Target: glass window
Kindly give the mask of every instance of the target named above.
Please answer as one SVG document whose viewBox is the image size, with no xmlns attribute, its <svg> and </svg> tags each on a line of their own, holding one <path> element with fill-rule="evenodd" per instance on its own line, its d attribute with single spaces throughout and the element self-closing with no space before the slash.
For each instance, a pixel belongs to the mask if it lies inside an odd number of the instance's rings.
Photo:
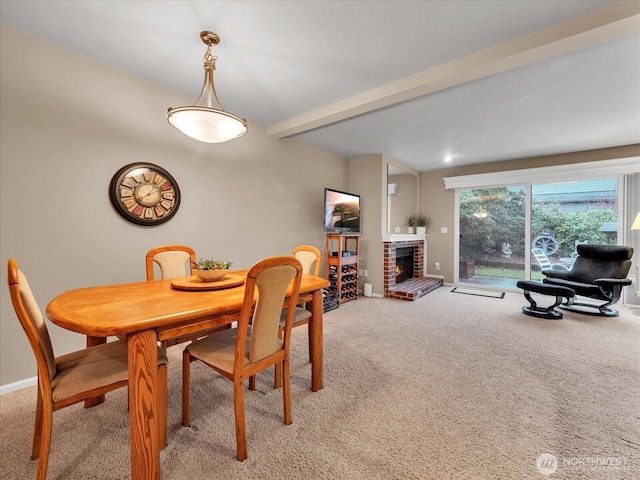
<svg viewBox="0 0 640 480">
<path fill-rule="evenodd" d="M 479 189 L 458 189 L 459 227 L 460 234 L 458 274 L 459 282 L 503 288 L 516 288 L 517 281 L 522 279 L 541 280 L 543 268 L 570 269 L 577 254 L 576 247 L 581 243 L 618 244 L 618 178 L 558 183 L 549 183 Z"/>
<path fill-rule="evenodd" d="M 561 270 L 570 269 L 577 254 L 576 247 L 581 243 L 617 244 L 617 222 L 618 200 L 617 178 L 596 180 L 532 185 L 531 243 L 532 253 L 531 263 L 533 271 L 542 269 L 541 258 L 547 267 Z"/>
</svg>

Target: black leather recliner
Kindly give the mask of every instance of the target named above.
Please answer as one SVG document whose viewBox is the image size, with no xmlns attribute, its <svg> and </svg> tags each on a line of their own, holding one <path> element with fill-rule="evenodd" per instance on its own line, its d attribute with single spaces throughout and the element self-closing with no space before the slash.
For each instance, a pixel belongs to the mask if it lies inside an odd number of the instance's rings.
<svg viewBox="0 0 640 480">
<path fill-rule="evenodd" d="M 542 283 L 570 288 L 579 296 L 586 297 L 606 302 L 599 304 L 580 302 L 576 301 L 576 297 L 568 298 L 559 308 L 585 314 L 605 316 L 617 316 L 619 312 L 608 307 L 619 300 L 622 288 L 632 284 L 631 280 L 626 278 L 631 266 L 631 259 L 633 255 L 633 247 L 627 246 L 580 244 L 576 247 L 578 255 L 570 271 L 546 270 L 542 272 L 545 276 Z"/>
</svg>

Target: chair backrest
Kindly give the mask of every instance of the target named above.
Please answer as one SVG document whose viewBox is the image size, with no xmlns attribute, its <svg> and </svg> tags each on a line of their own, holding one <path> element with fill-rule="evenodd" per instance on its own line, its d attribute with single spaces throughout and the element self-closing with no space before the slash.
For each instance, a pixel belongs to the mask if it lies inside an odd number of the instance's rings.
<svg viewBox="0 0 640 480">
<path fill-rule="evenodd" d="M 302 275 L 302 265 L 294 256 L 269 257 L 255 264 L 247 274 L 243 305 L 238 324 L 238 330 L 235 357 L 236 372 L 238 365 L 244 365 L 246 335 L 249 335 L 249 363 L 255 363 L 275 353 L 282 348 L 288 351 L 293 316 L 298 297 Z M 278 332 L 283 304 L 288 310 L 282 345 L 278 338 Z M 286 305 L 285 298 L 290 287 L 291 293 Z M 257 299 L 254 310 L 252 304 L 257 293 Z M 251 327 L 249 332 L 249 324 L 251 320 Z"/>
<path fill-rule="evenodd" d="M 196 262 L 195 252 L 191 247 L 180 245 L 168 245 L 164 246 L 156 247 L 147 252 L 146 259 L 146 275 L 148 281 L 155 280 L 154 269 L 154 263 L 158 265 L 163 279 L 170 278 L 183 277 L 187 275 L 187 270 L 191 275 L 192 269 L 192 264 Z"/>
<path fill-rule="evenodd" d="M 47 385 L 50 389 L 52 379 L 56 376 L 56 366 L 54 353 L 49 333 L 44 318 L 32 292 L 25 276 L 19 269 L 15 259 L 10 259 L 8 263 L 8 281 L 11 299 L 15 312 L 30 343 L 35 356 L 41 385 Z"/>
<path fill-rule="evenodd" d="M 321 254 L 320 250 L 313 246 L 305 245 L 297 246 L 293 251 L 293 256 L 297 258 L 302 265 L 303 273 L 307 274 L 311 274 L 315 276 L 319 276 L 321 263 Z"/>
<path fill-rule="evenodd" d="M 592 284 L 596 278 L 605 278 L 622 279 L 626 278 L 629 272 L 634 249 L 629 246 L 585 244 L 580 244 L 576 247 L 578 255 L 571 269 L 569 279 L 576 282 Z"/>
</svg>

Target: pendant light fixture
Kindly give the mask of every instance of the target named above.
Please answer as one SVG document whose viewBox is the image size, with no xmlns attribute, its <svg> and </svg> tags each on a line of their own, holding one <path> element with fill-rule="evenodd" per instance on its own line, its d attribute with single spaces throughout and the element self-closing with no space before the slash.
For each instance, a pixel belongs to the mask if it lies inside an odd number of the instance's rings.
<svg viewBox="0 0 640 480">
<path fill-rule="evenodd" d="M 221 38 L 216 34 L 209 31 L 202 31 L 200 35 L 201 40 L 208 46 L 203 59 L 205 74 L 202 90 L 194 105 L 168 108 L 167 119 L 170 125 L 192 138 L 207 143 L 221 143 L 245 135 L 248 129 L 247 120 L 225 111 L 220 102 L 214 86 L 214 75 L 216 56 L 211 54 L 211 47 L 219 44 Z M 206 96 L 206 106 L 198 105 Z M 212 108 L 212 102 L 214 98 L 218 108 Z"/>
</svg>

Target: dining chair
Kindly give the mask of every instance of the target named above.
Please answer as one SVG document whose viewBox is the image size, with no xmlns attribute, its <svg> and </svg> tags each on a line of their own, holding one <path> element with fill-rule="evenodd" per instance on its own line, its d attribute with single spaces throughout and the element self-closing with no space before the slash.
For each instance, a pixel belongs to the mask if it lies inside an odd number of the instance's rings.
<svg viewBox="0 0 640 480">
<path fill-rule="evenodd" d="M 44 318 L 24 274 L 19 268 L 15 259 L 10 259 L 8 263 L 8 283 L 13 307 L 35 355 L 38 373 L 36 414 L 31 459 L 39 459 L 37 474 L 37 480 L 46 480 L 50 449 L 53 419 L 53 412 L 74 404 L 84 401 L 128 385 L 128 356 L 127 347 L 120 341 L 111 342 L 55 357 L 52 344 Z M 167 426 L 167 357 L 159 348 L 158 355 L 158 395 L 156 400 L 159 420 L 159 443 L 163 449 L 166 444 Z"/>
<path fill-rule="evenodd" d="M 153 248 L 148 251 L 146 255 L 146 275 L 148 281 L 155 280 L 154 264 L 156 264 L 160 267 L 161 278 L 174 278 L 187 276 L 187 271 L 191 276 L 192 268 L 192 264 L 196 262 L 195 252 L 191 247 L 182 245 L 166 245 Z"/>
<path fill-rule="evenodd" d="M 321 251 L 314 246 L 302 245 L 294 249 L 292 255 L 298 259 L 301 263 L 304 274 L 311 274 L 315 276 L 319 276 L 321 264 Z M 294 317 L 292 327 L 293 328 L 307 324 L 308 326 L 312 313 L 306 308 L 306 304 L 309 299 L 303 298 L 299 298 L 299 302 L 294 311 Z M 281 384 L 281 369 L 276 364 L 275 371 L 274 388 L 280 388 Z M 284 326 L 287 310 L 283 309 L 280 322 L 279 337 L 281 340 L 284 330 Z M 308 328 L 308 337 L 309 345 L 311 345 L 311 332 Z M 309 361 L 311 361 L 311 352 L 309 352 Z"/>
<path fill-rule="evenodd" d="M 287 426 L 292 423 L 290 384 L 290 338 L 293 314 L 298 297 L 302 275 L 302 265 L 293 255 L 267 258 L 256 263 L 247 273 L 242 307 L 236 328 L 220 331 L 192 343 L 184 349 L 183 360 L 182 426 L 190 426 L 190 363 L 198 359 L 234 383 L 234 403 L 236 430 L 237 460 L 242 461 L 247 458 L 243 379 L 255 379 L 256 374 L 274 365 L 283 365 L 283 390 L 284 422 Z M 285 299 L 289 312 L 286 317 L 283 340 L 278 339 L 278 333 L 280 316 Z M 290 296 L 286 300 L 286 293 L 291 287 Z"/>
</svg>

